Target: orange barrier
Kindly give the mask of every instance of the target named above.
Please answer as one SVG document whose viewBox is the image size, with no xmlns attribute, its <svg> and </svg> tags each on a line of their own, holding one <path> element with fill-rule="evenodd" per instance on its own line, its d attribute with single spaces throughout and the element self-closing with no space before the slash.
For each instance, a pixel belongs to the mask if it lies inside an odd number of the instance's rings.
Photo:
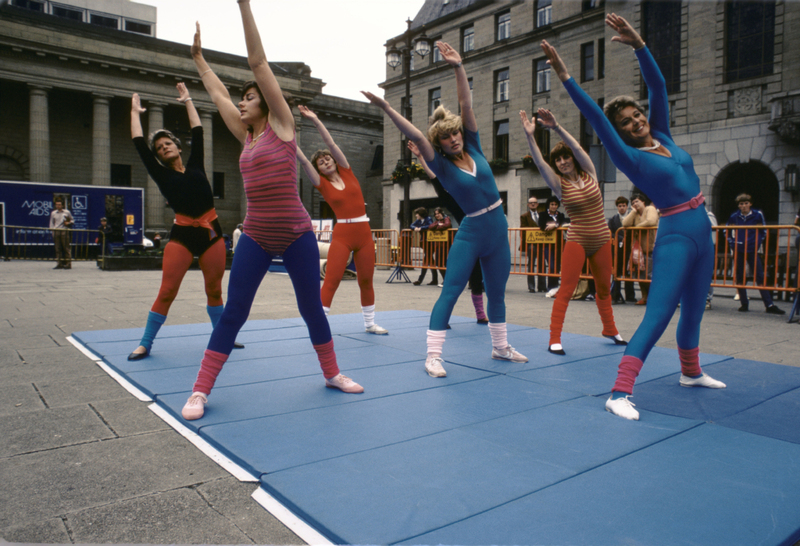
<svg viewBox="0 0 800 546">
<path fill-rule="evenodd" d="M 405 268 L 415 268 L 446 270 L 446 263 L 448 254 L 457 230 L 453 229 L 445 230 L 415 230 L 405 229 L 401 231 L 400 260 L 399 265 Z"/>
<path fill-rule="evenodd" d="M 399 238 L 398 231 L 389 229 L 385 230 L 371 230 L 376 252 L 375 266 L 385 268 L 390 267 L 394 267 L 397 263 L 399 251 Z M 333 230 L 315 230 L 314 233 L 318 243 L 329 244 L 331 241 Z"/>
<path fill-rule="evenodd" d="M 566 240 L 566 233 L 569 227 L 560 227 L 549 232 L 536 228 L 509 228 L 509 241 L 512 251 L 512 257 L 511 274 L 522 275 L 531 275 L 561 278 L 561 258 Z M 587 260 L 584 264 L 580 277 L 582 279 L 592 279 Z M 535 261 L 530 260 L 530 256 L 535 256 Z"/>
</svg>

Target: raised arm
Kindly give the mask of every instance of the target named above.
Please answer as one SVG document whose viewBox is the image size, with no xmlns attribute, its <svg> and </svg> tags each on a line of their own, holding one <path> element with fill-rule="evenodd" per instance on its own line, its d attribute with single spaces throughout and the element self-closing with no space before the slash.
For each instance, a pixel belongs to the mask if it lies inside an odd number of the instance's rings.
<svg viewBox="0 0 800 546">
<path fill-rule="evenodd" d="M 180 82 L 176 86 L 179 93 L 178 101 L 184 104 L 186 108 L 189 122 L 191 129 L 202 125 L 200 118 L 192 99 L 184 83 Z"/>
<path fill-rule="evenodd" d="M 287 142 L 293 139 L 295 130 L 294 116 L 284 97 L 278 81 L 269 65 L 251 9 L 249 0 L 237 0 L 240 9 L 248 54 L 248 63 L 254 75 L 256 81 L 269 107 L 269 114 L 268 121 L 273 130 L 280 139 Z"/>
<path fill-rule="evenodd" d="M 581 169 L 589 174 L 596 180 L 597 176 L 595 167 L 590 157 L 573 136 L 568 131 L 558 124 L 554 115 L 548 110 L 541 108 L 538 111 L 538 116 L 543 125 L 556 132 L 572 151 Z"/>
<path fill-rule="evenodd" d="M 233 103 L 226 87 L 216 75 L 205 60 L 202 53 L 200 28 L 199 21 L 196 25 L 196 31 L 191 48 L 191 54 L 201 79 L 205 88 L 218 110 L 226 126 L 229 130 L 240 143 L 244 143 L 247 133 L 247 127 L 241 122 L 239 109 Z"/>
<path fill-rule="evenodd" d="M 470 91 L 468 78 L 465 70 L 462 64 L 462 60 L 460 54 L 448 44 L 440 41 L 436 43 L 444 60 L 455 69 L 457 94 L 459 105 L 461 109 L 460 113 L 464 128 L 472 132 L 476 132 L 478 128 L 476 118 L 472 106 L 472 96 Z"/>
<path fill-rule="evenodd" d="M 428 162 L 433 161 L 435 154 L 433 147 L 422 132 L 415 126 L 411 122 L 407 120 L 391 107 L 385 99 L 376 96 L 369 92 L 362 91 L 362 94 L 373 104 L 382 109 L 401 132 L 417 145 L 422 157 Z"/>
<path fill-rule="evenodd" d="M 144 137 L 141 122 L 140 115 L 147 110 L 141 106 L 141 101 L 138 93 L 133 93 L 131 104 L 131 138 Z"/>
<path fill-rule="evenodd" d="M 345 155 L 337 145 L 330 134 L 327 129 L 315 113 L 304 105 L 299 105 L 298 108 L 301 114 L 304 118 L 308 119 L 314 124 L 336 163 L 346 169 L 350 168 Z"/>
<path fill-rule="evenodd" d="M 300 162 L 305 172 L 311 181 L 314 187 L 319 187 L 320 183 L 320 176 L 310 161 L 305 155 L 299 147 L 297 147 L 297 158 Z"/>
<path fill-rule="evenodd" d="M 409 140 L 407 143 L 407 147 L 411 152 L 418 160 L 423 169 L 426 174 L 431 180 L 437 177 L 431 170 L 423 157 L 421 157 L 419 149 L 413 141 Z"/>
<path fill-rule="evenodd" d="M 535 140 L 534 135 L 536 124 L 536 117 L 528 119 L 527 114 L 523 109 L 519 113 L 523 129 L 525 133 L 532 156 L 535 164 L 548 185 L 556 196 L 561 199 L 562 195 L 560 177 L 556 174 L 548 163 L 544 158 Z"/>
</svg>

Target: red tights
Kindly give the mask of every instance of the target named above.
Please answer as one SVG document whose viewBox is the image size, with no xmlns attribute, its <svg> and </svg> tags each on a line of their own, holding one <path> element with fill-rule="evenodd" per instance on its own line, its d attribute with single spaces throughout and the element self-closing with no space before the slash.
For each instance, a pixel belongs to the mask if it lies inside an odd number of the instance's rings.
<svg viewBox="0 0 800 546">
<path fill-rule="evenodd" d="M 160 290 L 151 310 L 162 315 L 166 316 L 172 303 L 176 297 L 183 279 L 193 260 L 193 255 L 186 247 L 171 240 L 166 246 L 163 254 L 162 269 L 162 280 Z M 223 305 L 221 285 L 226 263 L 224 241 L 220 239 L 206 250 L 199 259 L 199 264 L 204 276 L 205 288 L 208 306 L 214 307 Z"/>
<path fill-rule="evenodd" d="M 550 334 L 550 345 L 560 344 L 564 321 L 568 305 L 578 283 L 581 271 L 586 260 L 585 252 L 582 246 L 569 240 L 565 245 L 562 257 L 561 284 L 552 308 Z M 589 257 L 590 271 L 595 281 L 596 291 L 596 302 L 603 326 L 602 335 L 607 336 L 614 336 L 618 334 L 613 315 L 610 290 L 612 271 L 611 240 Z"/>
<path fill-rule="evenodd" d="M 354 252 L 354 260 L 356 268 L 357 279 L 360 291 L 362 307 L 374 305 L 375 299 L 373 284 L 373 279 L 375 263 L 375 246 L 368 221 L 354 223 L 337 223 L 334 228 L 330 247 L 328 253 L 325 279 L 321 291 L 321 299 L 324 307 L 330 308 L 335 293 L 340 283 L 346 267 L 350 252 Z"/>
</svg>

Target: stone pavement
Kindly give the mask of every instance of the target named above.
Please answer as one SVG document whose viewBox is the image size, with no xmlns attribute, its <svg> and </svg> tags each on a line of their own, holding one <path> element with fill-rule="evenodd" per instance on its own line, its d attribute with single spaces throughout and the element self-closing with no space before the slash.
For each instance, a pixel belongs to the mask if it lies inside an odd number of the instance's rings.
<svg viewBox="0 0 800 546">
<path fill-rule="evenodd" d="M 53 262 L 0 262 L 0 433 L 5 439 L 0 446 L 0 535 L 4 541 L 34 543 L 299 544 L 303 542 L 250 498 L 257 484 L 240 483 L 160 420 L 64 338 L 76 331 L 142 327 L 160 283 L 160 271 L 102 272 L 92 263 L 74 262 L 72 271 L 52 271 Z M 759 300 L 752 301 L 749 314 L 738 313 L 732 290 L 717 289 L 713 310 L 707 312 L 702 326 L 701 351 L 781 364 L 797 365 L 799 325 L 786 323 L 786 318 L 765 314 Z M 391 271 L 376 271 L 377 311 L 411 309 L 430 311 L 441 289 L 432 286 L 385 282 Z M 511 275 L 506 296 L 507 322 L 547 329 L 553 300 L 527 291 L 524 276 Z M 258 293 L 250 319 L 276 319 L 298 316 L 290 281 L 286 275 L 268 274 Z M 167 324 L 207 322 L 201 272 L 194 270 L 187 273 L 180 293 L 169 314 Z M 573 301 L 569 307 L 564 331 L 600 337 L 601 326 L 594 302 Z M 614 307 L 618 328 L 626 340 L 632 336 L 646 309 L 628 304 Z M 332 313 L 359 313 L 357 283 L 344 281 L 336 295 Z M 467 292 L 459 301 L 453 314 L 470 317 L 475 315 Z M 677 313 L 658 345 L 674 349 Z M 778 302 L 788 313 L 791 304 Z M 222 286 L 227 290 L 227 274 Z"/>
</svg>

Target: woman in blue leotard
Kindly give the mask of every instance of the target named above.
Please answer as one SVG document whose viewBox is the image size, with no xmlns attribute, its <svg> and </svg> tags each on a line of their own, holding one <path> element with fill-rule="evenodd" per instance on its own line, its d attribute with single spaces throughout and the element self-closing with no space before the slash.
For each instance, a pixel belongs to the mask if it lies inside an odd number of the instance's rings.
<svg viewBox="0 0 800 546">
<path fill-rule="evenodd" d="M 433 309 L 427 334 L 427 348 L 426 371 L 433 377 L 446 377 L 441 356 L 448 321 L 458 297 L 464 289 L 476 262 L 481 261 L 488 303 L 487 312 L 493 349 L 491 358 L 516 362 L 527 362 L 527 358 L 516 351 L 507 343 L 504 295 L 510 272 L 510 250 L 507 240 L 507 222 L 501 206 L 502 202 L 490 167 L 481 149 L 467 76 L 459 54 L 446 43 L 436 42 L 444 60 L 455 69 L 457 93 L 462 116 L 455 116 L 443 107 L 436 109 L 426 138 L 424 134 L 396 111 L 383 99 L 367 92 L 363 93 L 372 103 L 380 107 L 406 136 L 415 143 L 428 166 L 466 214 L 455 238 L 447 259 L 447 274 L 441 294 Z"/>
<path fill-rule="evenodd" d="M 666 328 L 680 302 L 682 310 L 676 333 L 681 369 L 680 386 L 689 387 L 725 388 L 725 384 L 702 373 L 699 363 L 699 335 L 706 297 L 713 273 L 714 251 L 710 224 L 691 157 L 673 142 L 669 128 L 669 113 L 665 81 L 655 61 L 639 35 L 624 18 L 609 13 L 606 24 L 618 33 L 612 40 L 634 48 L 649 95 L 649 120 L 636 101 L 629 97 L 618 97 L 605 105 L 605 114 L 568 74 L 566 67 L 554 48 L 543 40 L 542 47 L 551 65 L 576 105 L 600 137 L 615 165 L 638 187 L 646 192 L 662 214 L 653 256 L 652 282 L 645 317 L 629 343 L 620 364 L 616 382 L 606 405 L 607 411 L 628 419 L 638 420 L 639 415 L 628 398 L 645 359 Z"/>
</svg>

